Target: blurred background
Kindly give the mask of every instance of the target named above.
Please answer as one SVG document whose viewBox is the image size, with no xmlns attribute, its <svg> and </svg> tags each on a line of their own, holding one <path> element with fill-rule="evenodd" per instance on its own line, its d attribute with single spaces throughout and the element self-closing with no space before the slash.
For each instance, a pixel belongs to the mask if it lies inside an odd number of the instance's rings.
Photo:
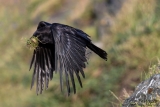
<svg viewBox="0 0 160 107">
<path fill-rule="evenodd" d="M 160 0 L 0 0 L 0 107 L 49 107 L 53 106 L 58 107 L 119 107 L 124 98 L 124 93 L 129 93 L 134 90 L 138 83 L 142 81 L 142 77 L 144 73 L 147 73 L 150 65 L 158 63 L 156 59 L 160 57 L 160 13 Z M 62 23 L 81 29 L 91 36 L 91 38 L 95 44 L 108 52 L 108 61 L 103 60 L 93 53 L 89 56 L 89 63 L 84 71 L 86 75 L 86 79 L 82 79 L 83 85 L 82 89 L 76 80 L 77 94 L 72 94 L 68 97 L 65 91 L 61 94 L 59 82 L 59 74 L 55 75 L 52 81 L 50 81 L 49 88 L 43 92 L 43 94 L 37 96 L 36 93 L 35 87 L 30 91 L 30 86 L 33 70 L 29 71 L 29 65 L 32 55 L 33 50 L 29 50 L 26 46 L 26 40 L 31 37 L 38 24 L 41 20 L 53 23 Z"/>
</svg>

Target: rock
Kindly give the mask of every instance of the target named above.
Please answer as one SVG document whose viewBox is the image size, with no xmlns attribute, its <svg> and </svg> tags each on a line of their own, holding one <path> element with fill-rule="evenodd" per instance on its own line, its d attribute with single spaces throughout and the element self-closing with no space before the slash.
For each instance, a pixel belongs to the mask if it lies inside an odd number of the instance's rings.
<svg viewBox="0 0 160 107">
<path fill-rule="evenodd" d="M 156 105 L 154 106 L 160 107 L 157 105 L 160 105 L 158 102 L 158 100 L 160 97 L 160 74 L 157 74 L 144 81 L 139 84 L 136 88 L 136 89 L 130 97 L 125 100 L 122 106 L 123 107 L 133 107 L 137 105 L 142 106 L 148 105 L 153 103 Z"/>
</svg>

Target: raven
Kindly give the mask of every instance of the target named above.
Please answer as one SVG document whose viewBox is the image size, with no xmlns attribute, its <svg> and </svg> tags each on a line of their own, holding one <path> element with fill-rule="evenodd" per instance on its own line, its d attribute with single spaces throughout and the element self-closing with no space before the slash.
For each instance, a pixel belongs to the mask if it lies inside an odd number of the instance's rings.
<svg viewBox="0 0 160 107">
<path fill-rule="evenodd" d="M 85 78 L 85 75 L 83 70 L 86 66 L 87 59 L 85 54 L 87 47 L 98 55 L 105 60 L 107 60 L 107 53 L 103 50 L 93 44 L 90 39 L 88 35 L 81 30 L 71 27 L 70 26 L 57 23 L 53 23 L 51 24 L 47 22 L 41 21 L 38 26 L 32 37 L 27 41 L 27 46 L 32 47 L 34 47 L 34 50 L 32 59 L 30 64 L 30 68 L 29 71 L 32 67 L 32 65 L 34 66 L 34 70 L 32 79 L 31 88 L 32 89 L 35 79 L 37 82 L 36 91 L 38 96 L 39 92 L 41 94 L 44 88 L 47 89 L 49 84 L 49 79 L 50 81 L 53 77 L 54 72 L 59 72 L 60 76 L 60 82 L 61 92 L 63 89 L 63 75 L 65 75 L 65 81 L 67 89 L 68 95 L 70 94 L 71 90 L 70 85 L 70 81 L 71 81 L 74 93 L 76 93 L 76 89 L 74 77 L 75 74 L 77 78 L 81 87 L 82 87 L 82 84 L 81 79 L 79 73 L 81 73 L 82 77 Z"/>
</svg>

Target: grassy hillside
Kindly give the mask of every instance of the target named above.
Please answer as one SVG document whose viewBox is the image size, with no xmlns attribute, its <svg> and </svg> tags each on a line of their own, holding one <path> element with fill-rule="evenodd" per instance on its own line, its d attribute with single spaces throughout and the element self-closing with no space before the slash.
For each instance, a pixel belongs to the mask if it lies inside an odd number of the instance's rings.
<svg viewBox="0 0 160 107">
<path fill-rule="evenodd" d="M 160 0 L 125 0 L 121 3 L 111 2 L 105 2 L 108 7 L 103 7 L 104 1 L 106 0 L 95 0 L 94 2 L 91 0 L 80 0 L 76 1 L 72 0 L 48 0 L 44 1 L 40 0 L 9 0 L 6 2 L 2 0 L 0 2 L 0 44 L 0 70 L 1 74 L 0 83 L 0 107 L 48 107 L 52 106 L 67 107 L 99 107 L 120 106 L 116 98 L 111 94 L 110 90 L 115 93 L 119 97 L 124 97 L 123 89 L 126 89 L 128 92 L 133 91 L 134 87 L 141 81 L 141 75 L 143 72 L 147 72 L 149 66 L 153 63 L 155 63 L 160 54 L 159 30 L 160 26 L 159 8 Z M 28 71 L 30 61 L 32 54 L 32 50 L 29 50 L 26 46 L 26 39 L 31 37 L 37 26 L 40 20 L 44 20 L 50 22 L 57 22 L 67 24 L 81 29 L 88 33 L 94 41 L 102 46 L 102 48 L 106 50 L 108 54 L 108 61 L 106 62 L 101 59 L 93 53 L 89 58 L 89 63 L 85 70 L 86 78 L 82 79 L 83 85 L 82 89 L 77 83 L 76 85 L 78 89 L 77 94 L 73 94 L 67 98 L 65 90 L 64 93 L 60 93 L 59 76 L 57 73 L 50 83 L 49 88 L 41 95 L 36 96 L 35 89 L 30 90 L 32 71 Z M 117 11 L 115 6 L 121 5 Z M 98 11 L 99 8 L 101 12 Z"/>
</svg>

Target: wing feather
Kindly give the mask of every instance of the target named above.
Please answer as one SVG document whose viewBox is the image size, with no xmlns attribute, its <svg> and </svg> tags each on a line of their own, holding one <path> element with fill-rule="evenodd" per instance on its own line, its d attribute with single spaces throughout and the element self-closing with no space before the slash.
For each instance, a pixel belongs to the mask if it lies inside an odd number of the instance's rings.
<svg viewBox="0 0 160 107">
<path fill-rule="evenodd" d="M 65 74 L 67 90 L 68 92 L 68 96 L 70 93 L 70 88 L 69 77 L 71 81 L 74 93 L 76 93 L 76 89 L 74 77 L 74 72 L 76 76 L 81 87 L 82 87 L 82 84 L 80 76 L 79 77 L 79 72 L 81 73 L 83 77 L 85 77 L 84 73 L 83 68 L 85 68 L 85 63 L 87 60 L 85 56 L 86 48 L 86 40 L 78 35 L 76 33 L 73 29 L 73 31 L 66 30 L 64 29 L 60 29 L 52 28 L 53 37 L 55 42 L 55 71 L 60 73 L 60 80 L 61 90 L 63 90 L 63 74 Z"/>
<path fill-rule="evenodd" d="M 68 72 L 65 72 L 66 82 L 67 89 L 68 93 L 68 97 L 70 93 L 70 86 L 69 81 Z M 68 71 L 68 70 L 67 69 L 67 71 Z"/>
<path fill-rule="evenodd" d="M 39 92 L 41 94 L 43 92 L 44 88 L 47 89 L 49 84 L 49 80 L 52 79 L 53 75 L 54 65 L 54 56 L 52 56 L 54 51 L 55 50 L 53 50 L 49 47 L 50 48 L 44 47 L 38 47 L 38 48 L 34 50 L 33 55 L 30 66 L 30 70 L 31 69 L 33 64 L 34 64 L 34 70 L 32 78 L 31 88 L 31 90 L 34 84 L 35 78 L 37 83 L 36 86 L 36 90 L 38 96 Z"/>
<path fill-rule="evenodd" d="M 45 49 L 41 48 L 40 56 L 40 60 L 41 64 L 40 62 L 41 66 L 40 64 L 41 68 L 41 87 L 40 92 L 41 94 L 44 89 L 45 79 L 46 75 L 45 77 L 46 72 L 45 65 L 46 65 L 45 61 L 44 50 Z"/>
<path fill-rule="evenodd" d="M 34 84 L 34 82 L 37 74 L 37 67 L 36 67 L 37 65 L 36 65 L 36 62 L 34 63 L 34 71 L 33 71 L 33 75 L 32 75 L 31 90 Z M 34 53 L 35 57 L 34 57 L 34 60 L 36 60 L 36 54 Z M 35 51 L 34 51 L 35 52 Z M 32 58 L 33 59 L 33 58 Z M 32 62 L 33 63 L 33 62 Z M 31 65 L 32 65 L 32 64 Z"/>
<path fill-rule="evenodd" d="M 49 69 L 50 80 L 51 78 L 51 81 L 53 77 L 54 63 L 53 56 L 52 55 L 52 51 L 50 49 L 46 50 L 46 52 L 48 61 L 48 65 L 47 65 Z"/>
<path fill-rule="evenodd" d="M 34 49 L 32 60 L 31 58 L 31 61 L 29 71 L 30 71 L 35 60 L 35 56 L 36 54 Z"/>
<path fill-rule="evenodd" d="M 40 67 L 39 62 L 39 57 L 40 59 L 39 51 L 37 51 L 36 55 L 37 53 L 36 57 L 37 56 L 36 60 L 37 66 L 36 64 L 37 70 L 37 81 L 36 92 L 38 96 L 39 93 L 39 75 L 41 71 L 40 72 L 39 65 Z"/>
<path fill-rule="evenodd" d="M 47 87 L 45 87 L 47 90 L 49 83 L 50 73 L 49 69 L 50 71 L 49 67 L 50 69 L 51 67 L 50 61 L 48 55 L 48 50 L 44 48 L 44 52 L 43 55 L 44 53 L 45 65 L 46 72 L 45 77 L 45 86 Z"/>
</svg>

